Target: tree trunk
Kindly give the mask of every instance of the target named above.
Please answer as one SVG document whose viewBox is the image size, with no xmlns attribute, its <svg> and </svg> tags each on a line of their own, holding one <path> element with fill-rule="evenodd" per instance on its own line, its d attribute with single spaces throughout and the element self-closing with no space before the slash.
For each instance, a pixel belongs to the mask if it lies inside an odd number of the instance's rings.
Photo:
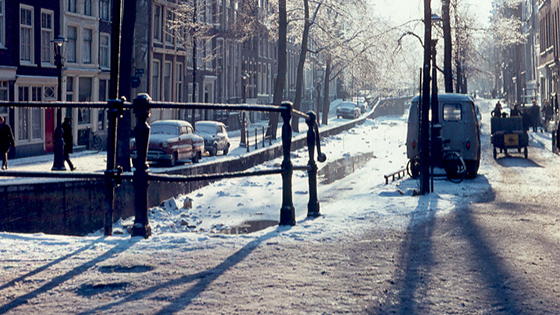
<svg viewBox="0 0 560 315">
<path fill-rule="evenodd" d="M 121 36 L 120 72 L 119 77 L 119 88 L 120 96 L 124 96 L 128 101 L 132 100 L 131 90 L 132 68 L 133 43 L 134 35 L 128 35 L 126 36 Z M 119 121 L 117 128 L 117 165 L 120 165 L 124 171 L 131 171 L 130 154 L 130 147 L 131 113 L 127 110 Z M 126 23 L 122 23 L 122 34 L 129 34 L 134 34 L 134 27 L 136 19 L 136 0 L 124 0 L 123 11 L 123 20 Z"/>
<path fill-rule="evenodd" d="M 443 22 L 444 44 L 444 67 L 443 71 L 444 73 L 445 89 L 446 93 L 452 93 L 453 91 L 452 63 L 452 42 L 451 35 L 450 12 L 450 5 L 449 0 L 442 0 L 442 16 Z"/>
<path fill-rule="evenodd" d="M 301 104 L 303 91 L 304 77 L 304 69 L 306 57 L 308 43 L 309 31 L 311 26 L 309 14 L 309 0 L 304 0 L 304 18 L 305 16 L 304 28 L 302 36 L 301 48 L 298 65 L 297 71 L 296 84 L 296 91 L 294 103 L 294 109 L 301 110 Z M 299 133 L 299 117 L 294 115 L 293 122 L 293 131 Z"/>
<path fill-rule="evenodd" d="M 324 88 L 323 103 L 323 107 L 322 124 L 327 125 L 328 125 L 328 118 L 330 107 L 330 101 L 329 97 L 330 91 L 330 84 L 331 64 L 332 60 L 330 55 L 327 56 L 327 57 L 325 73 L 324 82 L 323 84 Z"/>
<path fill-rule="evenodd" d="M 279 0 L 279 28 L 278 51 L 278 67 L 273 100 L 273 105 L 279 105 L 282 103 L 287 69 L 287 23 L 286 0 Z M 272 139 L 277 139 L 277 134 L 279 115 L 278 113 L 270 113 L 267 135 L 272 136 Z"/>
</svg>

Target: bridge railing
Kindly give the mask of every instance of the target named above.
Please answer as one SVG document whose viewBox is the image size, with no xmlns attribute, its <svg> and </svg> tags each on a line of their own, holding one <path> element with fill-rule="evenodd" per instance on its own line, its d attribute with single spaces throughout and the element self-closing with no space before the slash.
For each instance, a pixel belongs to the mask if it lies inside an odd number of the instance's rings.
<svg viewBox="0 0 560 315">
<path fill-rule="evenodd" d="M 261 105 L 153 102 L 148 94 L 139 94 L 131 104 L 123 99 L 104 102 L 0 102 L 0 107 L 79 108 L 87 108 L 108 109 L 109 119 L 107 157 L 107 168 L 103 175 L 97 172 L 77 172 L 67 173 L 55 171 L 47 172 L 13 171 L 9 170 L 0 171 L 0 176 L 90 179 L 104 180 L 106 184 L 105 235 L 112 235 L 112 227 L 114 207 L 114 188 L 124 180 L 132 180 L 135 193 L 135 220 L 132 232 L 133 236 L 149 237 L 151 233 L 148 217 L 148 186 L 150 181 L 181 182 L 203 181 L 230 178 L 278 174 L 282 175 L 282 206 L 280 210 L 280 225 L 296 225 L 292 188 L 292 171 L 308 171 L 309 190 L 308 217 L 320 216 L 320 208 L 317 195 L 317 165 L 315 159 L 315 149 L 317 149 L 317 160 L 324 163 L 326 156 L 321 152 L 320 143 L 320 137 L 315 112 L 304 113 L 294 110 L 291 102 L 284 102 L 280 105 Z M 147 158 L 150 128 L 148 121 L 151 108 L 170 109 L 201 109 L 260 111 L 275 112 L 280 114 L 283 120 L 282 133 L 282 139 L 283 161 L 280 168 L 263 171 L 248 171 L 184 176 L 180 175 L 174 175 L 154 174 L 150 173 Z M 135 133 L 137 153 L 136 157 L 133 161 L 134 169 L 133 174 L 123 174 L 122 168 L 116 165 L 116 146 L 118 119 L 122 114 L 124 109 L 132 109 L 136 119 Z M 292 131 L 291 120 L 293 115 L 297 115 L 305 119 L 308 126 L 307 137 L 309 160 L 307 165 L 297 166 L 292 165 L 290 153 L 292 137 Z"/>
</svg>

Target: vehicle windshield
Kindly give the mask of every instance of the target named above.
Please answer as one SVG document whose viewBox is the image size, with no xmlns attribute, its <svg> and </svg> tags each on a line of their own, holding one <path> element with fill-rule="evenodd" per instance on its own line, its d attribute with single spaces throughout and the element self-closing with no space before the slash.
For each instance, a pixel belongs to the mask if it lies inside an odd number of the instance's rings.
<svg viewBox="0 0 560 315">
<path fill-rule="evenodd" d="M 342 103 L 340 106 L 341 109 L 351 109 L 355 108 L 356 105 L 352 103 Z"/>
<path fill-rule="evenodd" d="M 195 125 L 196 133 L 201 134 L 206 134 L 213 135 L 217 133 L 217 129 L 216 125 L 206 124 L 197 124 Z"/>
<path fill-rule="evenodd" d="M 179 129 L 178 127 L 174 125 L 164 124 L 153 124 L 152 126 L 151 124 L 151 129 L 150 134 L 162 134 L 175 135 L 179 135 Z"/>
</svg>

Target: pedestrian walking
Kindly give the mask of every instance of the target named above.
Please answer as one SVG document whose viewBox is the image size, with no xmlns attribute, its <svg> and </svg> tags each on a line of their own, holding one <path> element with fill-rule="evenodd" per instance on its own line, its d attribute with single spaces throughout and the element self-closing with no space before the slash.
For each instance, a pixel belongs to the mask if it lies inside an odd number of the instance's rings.
<svg viewBox="0 0 560 315">
<path fill-rule="evenodd" d="M 496 105 L 495 106 L 494 110 L 492 112 L 492 117 L 496 117 L 499 118 L 501 117 L 501 113 L 502 107 L 500 102 L 498 101 Z"/>
<path fill-rule="evenodd" d="M 68 164 L 70 168 L 73 172 L 76 168 L 71 161 L 68 154 L 73 153 L 73 146 L 72 123 L 72 119 L 69 117 L 65 117 L 64 122 L 62 125 L 63 136 L 64 144 L 64 159 Z"/>
<path fill-rule="evenodd" d="M 0 116 L 0 157 L 2 160 L 2 170 L 8 170 L 8 152 L 11 147 L 15 147 L 14 136 L 11 128 L 5 121 L 4 117 Z"/>
<path fill-rule="evenodd" d="M 516 104 L 511 111 L 511 117 L 514 117 L 521 116 L 521 113 L 519 104 Z"/>
<path fill-rule="evenodd" d="M 532 105 L 529 110 L 531 119 L 531 124 L 534 132 L 536 132 L 538 129 L 539 124 L 540 126 L 540 108 L 536 100 L 532 100 Z"/>
</svg>

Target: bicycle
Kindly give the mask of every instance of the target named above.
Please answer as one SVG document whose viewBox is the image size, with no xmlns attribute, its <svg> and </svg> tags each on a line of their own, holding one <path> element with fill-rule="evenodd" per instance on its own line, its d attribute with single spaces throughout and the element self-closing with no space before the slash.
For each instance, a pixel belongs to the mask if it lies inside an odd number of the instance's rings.
<svg viewBox="0 0 560 315">
<path fill-rule="evenodd" d="M 102 139 L 97 132 L 93 132 L 93 130 L 91 133 L 89 146 L 90 150 L 95 150 L 93 151 L 101 152 L 104 148 L 104 144 Z"/>
</svg>

